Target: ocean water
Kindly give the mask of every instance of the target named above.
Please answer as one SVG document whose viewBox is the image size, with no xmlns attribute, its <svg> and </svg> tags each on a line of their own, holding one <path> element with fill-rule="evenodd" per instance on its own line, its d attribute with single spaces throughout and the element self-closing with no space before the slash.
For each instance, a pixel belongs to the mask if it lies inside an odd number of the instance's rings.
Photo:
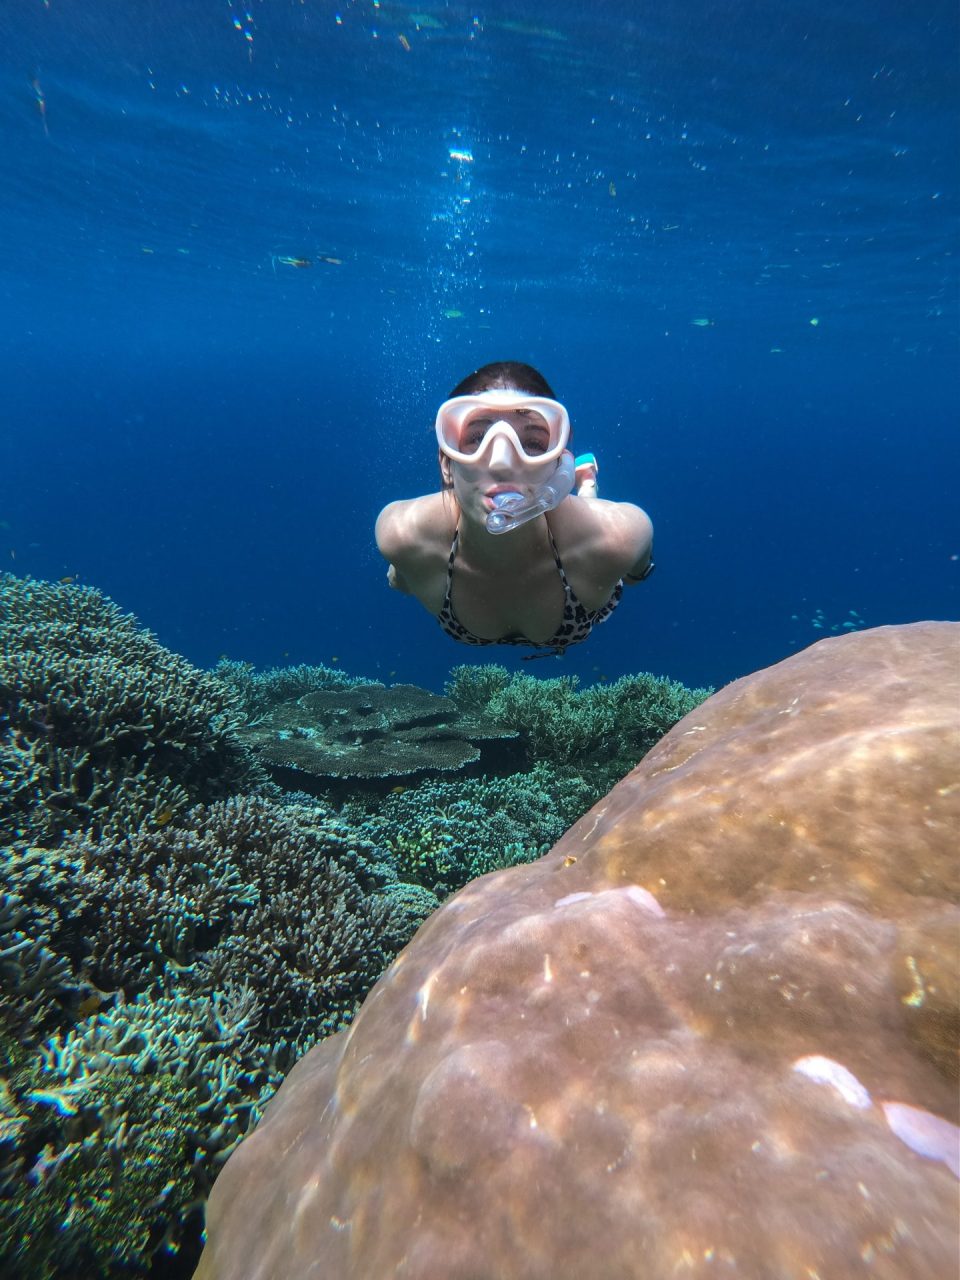
<svg viewBox="0 0 960 1280">
<path fill-rule="evenodd" d="M 435 407 L 467 371 L 494 358 L 537 364 L 570 409 L 577 448 L 598 454 L 602 495 L 640 503 L 655 521 L 657 571 L 583 647 L 536 665 L 537 675 L 576 674 L 586 681 L 643 669 L 713 686 L 772 662 L 837 629 L 958 615 L 960 535 L 957 525 L 957 275 L 958 17 L 955 1 L 687 0 L 681 4 L 398 4 L 356 0 L 4 1 L 0 15 L 0 247 L 0 564 L 14 572 L 96 585 L 198 665 L 225 655 L 262 665 L 337 661 L 348 671 L 441 687 L 451 665 L 484 658 L 521 668 L 519 652 L 457 647 L 416 603 L 388 590 L 372 527 L 382 504 L 436 487 Z"/>
</svg>

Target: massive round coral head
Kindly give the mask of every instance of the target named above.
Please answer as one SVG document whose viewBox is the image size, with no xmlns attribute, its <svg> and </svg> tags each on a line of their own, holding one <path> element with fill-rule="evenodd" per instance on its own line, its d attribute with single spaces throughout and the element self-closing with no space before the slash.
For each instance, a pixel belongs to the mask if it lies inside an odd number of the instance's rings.
<svg viewBox="0 0 960 1280">
<path fill-rule="evenodd" d="M 664 1280 L 668 1277 L 953 1279 L 957 1273 L 957 833 L 960 822 L 960 626 L 928 623 L 833 638 L 723 690 L 689 715 L 542 860 L 470 883 L 431 918 L 371 992 L 353 1025 L 302 1058 L 214 1186 L 199 1280 L 313 1276 L 321 1280 Z"/>
</svg>

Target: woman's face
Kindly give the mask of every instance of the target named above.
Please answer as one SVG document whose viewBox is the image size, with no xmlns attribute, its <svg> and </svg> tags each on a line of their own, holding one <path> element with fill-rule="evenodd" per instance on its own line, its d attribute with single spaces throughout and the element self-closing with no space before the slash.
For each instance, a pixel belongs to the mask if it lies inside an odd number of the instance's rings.
<svg viewBox="0 0 960 1280">
<path fill-rule="evenodd" d="M 527 410 L 498 410 L 495 417 L 473 418 L 464 428 L 460 448 L 469 453 L 472 445 L 478 454 L 476 462 L 464 463 L 440 455 L 441 467 L 445 482 L 451 483 L 462 513 L 469 520 L 483 525 L 495 505 L 493 496 L 502 492 L 514 492 L 528 496 L 556 469 L 556 460 L 552 459 L 539 468 L 521 460 L 513 443 L 507 435 L 496 433 L 486 448 L 481 447 L 485 433 L 495 421 L 506 421 L 516 432 L 529 459 L 549 446 L 549 430 L 540 415 Z"/>
</svg>

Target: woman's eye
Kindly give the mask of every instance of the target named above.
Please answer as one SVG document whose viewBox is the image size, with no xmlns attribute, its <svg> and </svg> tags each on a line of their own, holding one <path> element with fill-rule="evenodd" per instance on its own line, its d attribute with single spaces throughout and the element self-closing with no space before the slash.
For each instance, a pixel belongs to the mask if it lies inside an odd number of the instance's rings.
<svg viewBox="0 0 960 1280">
<path fill-rule="evenodd" d="M 546 451 L 548 443 L 547 433 L 538 428 L 529 428 L 522 432 L 521 438 L 524 449 L 528 454 L 538 454 Z"/>
</svg>

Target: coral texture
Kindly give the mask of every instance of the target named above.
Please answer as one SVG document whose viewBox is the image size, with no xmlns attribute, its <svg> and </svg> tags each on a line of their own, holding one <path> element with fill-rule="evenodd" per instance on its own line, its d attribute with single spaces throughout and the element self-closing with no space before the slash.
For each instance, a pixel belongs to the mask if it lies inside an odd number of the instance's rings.
<svg viewBox="0 0 960 1280">
<path fill-rule="evenodd" d="M 107 1275 L 124 1265 L 142 1267 L 157 1246 L 177 1247 L 226 1154 L 255 1120 L 292 1061 L 323 1035 L 344 1025 L 380 973 L 438 901 L 427 890 L 398 884 L 385 854 L 318 806 L 247 796 L 195 807 L 160 828 L 149 822 L 125 837 L 72 835 L 56 850 L 11 846 L 0 863 L 0 1266 L 5 1276 Z"/>
<path fill-rule="evenodd" d="M 546 852 L 570 824 L 555 799 L 564 785 L 549 766 L 539 763 L 529 773 L 498 777 L 482 777 L 453 782 L 427 781 L 387 796 L 375 813 L 365 816 L 359 804 L 347 804 L 341 813 L 361 835 L 385 849 L 401 882 L 421 885 L 443 898 L 476 877 L 502 867 L 528 862 Z M 589 804 L 581 804 L 574 815 L 579 817 Z"/>
<path fill-rule="evenodd" d="M 517 737 L 516 731 L 459 712 L 454 701 L 412 685 L 367 685 L 348 688 L 315 691 L 280 705 L 243 730 L 243 735 L 282 781 L 306 788 L 312 780 L 353 779 L 395 779 L 440 772 L 455 772 L 480 759 L 482 744 Z"/>
<path fill-rule="evenodd" d="M 931 623 L 833 638 L 723 690 L 687 717 L 543 859 L 472 882 L 435 912 L 369 995 L 351 1028 L 318 1046 L 296 1065 L 256 1130 L 229 1159 L 209 1200 L 208 1239 L 196 1280 L 307 1276 L 345 1280 L 401 1275 L 411 1280 L 624 1280 L 736 1275 L 744 1279 L 953 1280 L 957 1272 L 956 939 L 960 627 Z"/>
<path fill-rule="evenodd" d="M 598 797 L 606 793 L 680 719 L 700 704 L 713 690 L 690 689 L 670 679 L 646 673 L 625 676 L 610 684 L 599 683 L 581 690 L 576 677 L 544 679 L 521 673 L 510 675 L 504 667 L 492 665 L 454 667 L 445 691 L 463 710 L 518 730 L 529 762 L 545 761 L 556 767 L 573 766 L 584 775 Z"/>
<path fill-rule="evenodd" d="M 222 683 L 161 646 L 155 638 L 96 589 L 21 579 L 0 573 L 0 842 L 30 841 L 50 846 L 73 830 L 122 832 L 150 820 L 162 821 L 199 799 L 211 800 L 258 787 L 265 778 L 231 731 L 237 720 L 232 700 Z"/>
</svg>

